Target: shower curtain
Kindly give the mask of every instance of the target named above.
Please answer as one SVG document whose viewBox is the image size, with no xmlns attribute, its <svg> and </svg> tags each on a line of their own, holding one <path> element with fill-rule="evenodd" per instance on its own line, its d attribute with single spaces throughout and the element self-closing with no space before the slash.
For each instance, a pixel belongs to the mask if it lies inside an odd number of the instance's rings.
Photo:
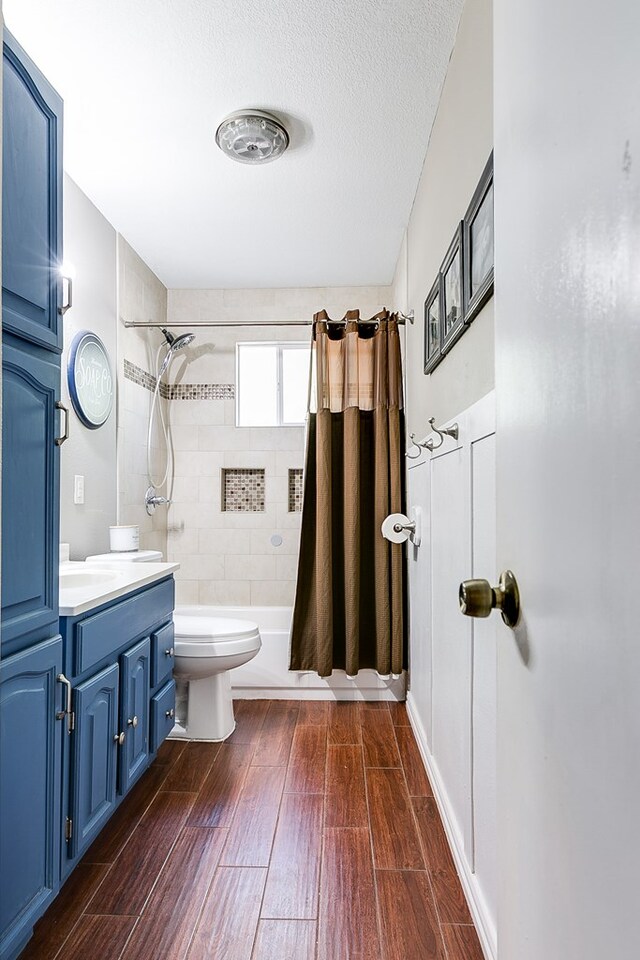
<svg viewBox="0 0 640 960">
<path fill-rule="evenodd" d="M 325 310 L 315 315 L 313 328 L 312 375 L 310 381 L 301 541 L 292 631 L 290 670 L 316 670 L 320 676 L 329 676 L 335 668 L 354 676 L 363 668 L 373 668 L 383 675 L 400 674 L 404 666 L 405 636 L 405 593 L 402 545 L 388 543 L 379 530 L 386 515 L 403 510 L 403 411 L 401 358 L 397 317 L 384 311 L 372 318 L 376 323 L 360 323 L 359 311 L 349 311 L 342 326 L 331 324 Z"/>
</svg>

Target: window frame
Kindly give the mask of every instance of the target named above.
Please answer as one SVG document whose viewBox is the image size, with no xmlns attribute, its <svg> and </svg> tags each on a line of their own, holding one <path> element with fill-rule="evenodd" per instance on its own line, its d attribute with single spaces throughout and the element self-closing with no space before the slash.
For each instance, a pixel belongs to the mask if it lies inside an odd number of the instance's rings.
<svg viewBox="0 0 640 960">
<path fill-rule="evenodd" d="M 311 346 L 308 341 L 266 340 L 256 340 L 252 341 L 236 341 L 236 369 L 235 424 L 237 428 L 269 429 L 273 428 L 292 427 L 297 428 L 305 426 L 306 418 L 301 421 L 289 422 L 283 422 L 283 393 L 284 381 L 283 352 L 290 349 L 311 351 Z M 276 410 L 277 422 L 272 424 L 265 424 L 261 425 L 240 423 L 240 396 L 241 392 L 240 361 L 241 347 L 274 347 L 276 351 Z"/>
</svg>

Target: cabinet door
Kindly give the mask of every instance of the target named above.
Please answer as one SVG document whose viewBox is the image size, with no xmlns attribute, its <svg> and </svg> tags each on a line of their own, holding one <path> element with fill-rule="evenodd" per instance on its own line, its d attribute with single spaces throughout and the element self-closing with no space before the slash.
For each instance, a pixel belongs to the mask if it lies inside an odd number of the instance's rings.
<svg viewBox="0 0 640 960">
<path fill-rule="evenodd" d="M 56 709 L 61 705 L 62 689 L 55 679 L 62 669 L 62 638 L 57 636 L 0 662 L 0 956 L 10 956 L 30 934 L 33 924 L 44 911 L 57 891 L 60 872 L 60 799 L 62 739 L 66 729 L 64 722 L 56 720 Z"/>
<path fill-rule="evenodd" d="M 149 749 L 150 639 L 146 638 L 121 656 L 122 692 L 122 729 L 127 733 L 120 760 L 120 790 L 125 794 L 133 782 L 142 772 L 147 765 Z"/>
<path fill-rule="evenodd" d="M 116 798 L 119 669 L 117 664 L 113 664 L 77 687 L 74 692 L 75 726 L 73 756 L 71 807 L 72 831 L 69 853 L 74 858 L 87 847 L 110 816 L 115 806 Z"/>
<path fill-rule="evenodd" d="M 58 611 L 59 448 L 55 443 L 56 415 L 55 405 L 59 390 L 59 368 L 52 357 L 50 362 L 46 354 L 38 357 L 6 343 L 3 350 L 2 499 L 2 651 L 6 655 L 57 632 Z"/>
<path fill-rule="evenodd" d="M 4 33 L 3 83 L 2 278 L 3 328 L 40 346 L 60 352 L 62 344 L 60 316 L 58 310 L 61 301 L 62 217 L 62 101 L 10 34 Z"/>
</svg>

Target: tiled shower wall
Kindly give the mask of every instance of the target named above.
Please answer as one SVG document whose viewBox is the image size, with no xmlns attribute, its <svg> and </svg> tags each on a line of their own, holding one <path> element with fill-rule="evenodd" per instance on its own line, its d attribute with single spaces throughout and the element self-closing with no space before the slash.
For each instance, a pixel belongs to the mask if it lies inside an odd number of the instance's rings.
<svg viewBox="0 0 640 960">
<path fill-rule="evenodd" d="M 165 507 L 158 508 L 152 518 L 148 516 L 144 504 L 144 495 L 148 485 L 146 458 L 147 432 L 154 380 L 151 376 L 155 368 L 157 351 L 165 341 L 159 329 L 142 330 L 127 328 L 118 322 L 118 434 L 117 438 L 118 524 L 140 524 L 140 549 L 156 549 L 167 555 L 167 512 Z M 167 292 L 165 287 L 122 236 L 118 235 L 118 310 L 120 318 L 135 321 L 166 322 Z M 156 474 L 160 469 L 163 449 L 157 421 L 152 440 L 152 451 Z M 169 403 L 166 398 L 159 400 L 167 416 Z M 161 488 L 158 493 L 164 495 L 167 488 Z"/>
<path fill-rule="evenodd" d="M 294 597 L 301 515 L 299 510 L 290 510 L 290 471 L 302 469 L 304 457 L 304 427 L 252 428 L 235 426 L 235 351 L 237 341 L 309 340 L 310 326 L 211 328 L 196 329 L 196 341 L 178 356 L 172 367 L 170 412 L 175 453 L 175 477 L 168 517 L 168 557 L 181 563 L 177 576 L 177 602 L 213 604 L 291 605 Z M 287 290 L 168 290 L 168 321 L 308 320 L 323 307 L 335 318 L 356 307 L 369 316 L 385 306 L 393 306 L 389 287 Z M 264 510 L 228 512 L 222 509 L 222 470 L 264 469 Z"/>
</svg>

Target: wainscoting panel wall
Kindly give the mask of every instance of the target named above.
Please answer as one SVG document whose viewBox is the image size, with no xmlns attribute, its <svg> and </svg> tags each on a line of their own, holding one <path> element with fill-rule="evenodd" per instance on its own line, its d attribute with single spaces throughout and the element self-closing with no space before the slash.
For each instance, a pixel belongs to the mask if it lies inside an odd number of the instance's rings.
<svg viewBox="0 0 640 960">
<path fill-rule="evenodd" d="M 496 931 L 496 665 L 495 654 L 497 613 L 486 620 L 467 619 L 459 612 L 458 591 L 460 581 L 478 576 L 496 581 L 495 398 L 493 391 L 453 419 L 459 426 L 459 439 L 446 438 L 441 447 L 408 464 L 408 505 L 423 507 L 423 546 L 409 550 L 410 622 L 410 680 L 408 711 L 431 781 L 468 900 L 487 958 L 497 958 Z"/>
</svg>

